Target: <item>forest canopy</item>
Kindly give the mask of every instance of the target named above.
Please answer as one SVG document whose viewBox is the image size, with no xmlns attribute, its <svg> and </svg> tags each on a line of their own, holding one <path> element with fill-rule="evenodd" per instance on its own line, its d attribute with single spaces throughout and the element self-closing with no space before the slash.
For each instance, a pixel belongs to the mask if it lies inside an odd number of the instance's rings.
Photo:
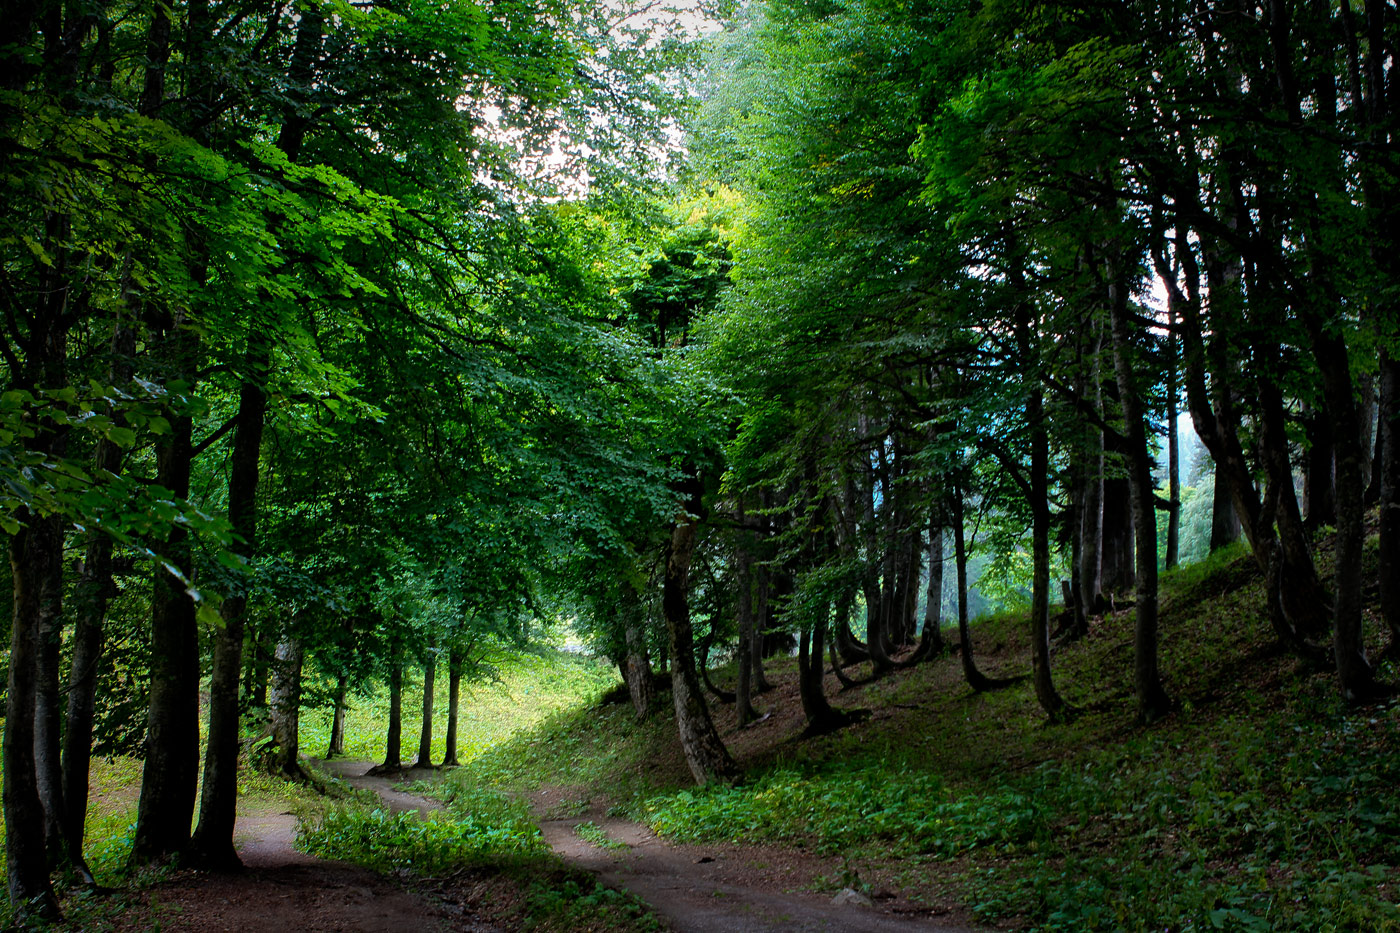
<svg viewBox="0 0 1400 933">
<path fill-rule="evenodd" d="M 82 869 L 89 760 L 95 748 L 139 753 L 146 762 L 132 859 L 229 868 L 241 740 L 265 731 L 274 768 L 297 773 L 297 711 L 307 702 L 342 709 L 348 692 L 447 665 L 453 698 L 492 645 L 528 646 L 565 629 L 617 665 L 640 717 L 655 703 L 657 660 L 670 680 L 680 738 L 696 782 L 730 779 L 737 770 L 709 716 L 707 692 L 753 718 L 766 647 L 792 640 L 810 729 L 839 727 L 822 676 L 873 678 L 944 655 L 944 606 L 960 627 L 961 663 L 974 690 L 998 686 L 978 670 L 967 626 L 972 595 L 1014 603 L 1028 617 L 1036 697 L 1051 720 L 1075 715 L 1056 683 L 1051 642 L 1077 640 L 1108 607 L 1131 604 L 1136 715 L 1151 724 L 1174 710 L 1158 669 L 1157 581 L 1193 540 L 1198 553 L 1243 537 L 1267 586 L 1262 612 L 1283 648 L 1334 673 L 1349 703 L 1386 694 L 1367 648 L 1363 594 L 1374 587 L 1392 652 L 1400 642 L 1397 290 L 1396 6 L 1379 0 L 1118 2 L 769 0 L 742 5 L 423 2 L 27 0 L 9 5 L 0 62 L 0 368 L 0 512 L 12 577 L 4 763 L 8 888 L 15 909 L 55 915 L 51 871 Z M 1179 475 L 1184 417 L 1208 454 L 1186 494 Z M 712 650 L 738 660 L 733 696 L 708 683 Z M 1379 535 L 1379 573 L 1362 571 L 1369 533 Z M 1337 570 L 1325 586 L 1316 550 L 1325 540 Z M 398 699 L 384 763 L 398 765 Z"/>
</svg>

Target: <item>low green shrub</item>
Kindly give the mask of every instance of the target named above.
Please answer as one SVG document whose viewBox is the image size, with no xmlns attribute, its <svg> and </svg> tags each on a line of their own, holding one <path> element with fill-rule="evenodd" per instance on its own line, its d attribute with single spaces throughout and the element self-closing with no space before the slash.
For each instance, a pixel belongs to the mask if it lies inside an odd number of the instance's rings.
<svg viewBox="0 0 1400 933">
<path fill-rule="evenodd" d="M 407 869 L 421 875 L 432 875 L 465 865 L 488 864 L 547 853 L 548 849 L 537 827 L 526 819 L 500 819 L 499 811 L 479 815 L 457 811 L 450 817 L 433 815 L 421 819 L 416 811 L 393 812 L 378 808 L 368 810 L 358 806 L 341 806 L 327 810 L 316 819 L 299 824 L 296 847 L 314 856 L 352 861 L 381 871 Z"/>
</svg>

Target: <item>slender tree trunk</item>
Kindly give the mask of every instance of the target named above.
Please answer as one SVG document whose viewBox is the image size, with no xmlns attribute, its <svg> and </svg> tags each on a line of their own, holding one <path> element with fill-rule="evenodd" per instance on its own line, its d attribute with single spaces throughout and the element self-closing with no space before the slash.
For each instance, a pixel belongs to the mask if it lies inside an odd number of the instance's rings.
<svg viewBox="0 0 1400 933">
<path fill-rule="evenodd" d="M 38 639 L 34 725 L 34 748 L 36 777 L 44 813 L 45 848 L 50 870 L 56 870 L 82 860 L 82 852 L 68 853 L 64 828 L 67 817 L 62 785 L 61 738 L 62 710 L 60 659 L 63 623 L 60 588 L 58 611 L 39 614 L 36 634 Z M 58 557 L 44 570 L 62 586 L 62 549 L 63 533 L 61 523 L 58 527 Z"/>
<path fill-rule="evenodd" d="M 1379 430 L 1382 455 L 1380 472 L 1379 567 L 1380 611 L 1391 635 L 1389 654 L 1400 654 L 1400 357 L 1387 352 L 1382 355 Z"/>
<path fill-rule="evenodd" d="M 464 657 L 460 648 L 452 648 L 449 653 L 449 693 L 448 718 L 445 739 L 444 767 L 459 767 L 458 752 L 459 707 L 460 689 Z"/>
<path fill-rule="evenodd" d="M 754 608 L 754 616 L 755 622 L 752 643 L 750 647 L 753 672 L 754 693 L 760 694 L 773 690 L 775 686 L 767 679 L 764 664 L 764 634 L 768 627 L 772 586 L 771 575 L 767 566 L 761 563 L 756 576 L 756 594 Z"/>
<path fill-rule="evenodd" d="M 645 612 L 641 592 L 630 582 L 624 581 L 621 585 L 623 603 L 621 607 L 625 617 L 624 634 L 627 652 L 624 664 L 624 674 L 637 721 L 641 722 L 649 716 L 655 701 L 655 684 L 644 627 Z"/>
<path fill-rule="evenodd" d="M 1036 335 L 1025 284 L 1018 273 L 1014 278 L 1019 296 L 1015 311 L 1017 347 L 1021 360 L 1026 422 L 1030 433 L 1030 461 L 1028 467 L 1029 503 L 1032 516 L 1032 587 L 1031 628 L 1033 676 L 1037 698 L 1048 716 L 1055 721 L 1065 719 L 1069 709 L 1056 690 L 1051 672 L 1049 606 L 1049 538 L 1050 526 L 1049 479 L 1049 441 L 1045 418 L 1043 391 L 1040 379 L 1040 361 Z"/>
<path fill-rule="evenodd" d="M 333 704 L 333 712 L 329 740 L 325 759 L 329 760 L 337 756 L 342 756 L 346 753 L 344 746 L 346 707 L 348 696 L 349 677 L 347 673 L 343 672 L 338 675 Z"/>
<path fill-rule="evenodd" d="M 695 544 L 696 528 L 695 520 L 687 516 L 681 518 L 673 528 L 666 555 L 666 572 L 663 593 L 663 610 L 668 629 L 674 706 L 681 745 L 695 781 L 700 785 L 718 781 L 729 781 L 738 775 L 738 769 L 713 724 L 695 669 L 695 651 L 688 598 L 689 571 Z M 698 501 L 690 506 L 698 508 Z"/>
<path fill-rule="evenodd" d="M 20 510 L 15 517 L 26 525 L 9 539 L 13 594 L 6 717 L 3 739 L 4 786 L 3 790 L 8 888 L 11 906 L 20 917 L 59 918 L 59 907 L 49 882 L 45 840 L 44 816 L 35 767 L 35 708 L 38 642 L 40 629 L 61 612 L 61 571 L 63 529 L 57 518 L 39 518 Z"/>
<path fill-rule="evenodd" d="M 145 761 L 132 856 L 134 863 L 162 860 L 184 851 L 188 845 L 195 805 L 199 759 L 199 653 L 195 606 L 183 583 L 162 568 L 157 570 L 153 588 L 151 638 L 151 681 Z M 189 416 L 174 416 L 169 441 L 157 452 L 157 481 L 180 498 L 188 498 L 192 457 L 192 422 Z M 178 526 L 171 530 L 164 547 L 165 557 L 187 577 L 192 568 L 188 532 Z"/>
<path fill-rule="evenodd" d="M 1311 409 L 1306 412 L 1304 420 L 1308 449 L 1304 459 L 1303 506 L 1306 524 L 1311 530 L 1336 523 L 1337 516 L 1335 473 L 1335 451 L 1330 411 Z"/>
<path fill-rule="evenodd" d="M 799 691 L 807 724 L 806 731 L 810 734 L 826 731 L 843 719 L 830 704 L 825 694 L 824 685 L 825 660 L 824 653 L 824 634 L 831 608 L 827 605 L 820 607 L 810 626 L 804 625 L 801 630 L 799 644 Z"/>
<path fill-rule="evenodd" d="M 1085 455 L 1085 470 L 1083 505 L 1079 530 L 1080 548 L 1079 571 L 1080 585 L 1079 598 L 1086 620 L 1084 627 L 1087 633 L 1087 616 L 1101 613 L 1103 606 L 1102 577 L 1103 527 L 1103 495 L 1105 464 L 1103 434 L 1095 428 L 1088 433 L 1089 445 Z M 1095 391 L 1095 409 L 1102 411 L 1102 381 L 1099 358 L 1102 347 L 1102 339 L 1095 327 L 1096 334 L 1091 344 L 1091 366 L 1089 376 Z"/>
<path fill-rule="evenodd" d="M 1321 321 L 1309 314 L 1309 335 L 1323 380 L 1328 412 L 1332 421 L 1336 459 L 1335 601 L 1333 611 L 1333 651 L 1342 695 L 1349 703 L 1371 699 L 1380 693 L 1363 641 L 1362 569 L 1365 532 L 1363 496 L 1365 486 L 1363 462 L 1368 452 L 1361 442 L 1348 350 L 1341 337 L 1326 330 Z"/>
<path fill-rule="evenodd" d="M 192 839 L 191 854 L 197 866 L 218 871 L 236 870 L 243 867 L 232 842 L 236 818 L 240 725 L 239 697 L 247 594 L 241 591 L 229 596 L 221 607 L 222 626 L 214 635 L 214 654 L 210 683 L 209 724 L 198 825 Z M 229 521 L 241 541 L 237 550 L 247 560 L 255 554 L 257 526 L 256 493 L 259 477 L 262 438 L 267 401 L 261 386 L 250 379 L 242 384 L 229 474 Z M 249 353 L 250 373 L 266 373 L 266 351 Z"/>
<path fill-rule="evenodd" d="M 1147 446 L 1145 418 L 1132 365 L 1132 349 L 1127 317 L 1127 292 L 1117 280 L 1116 271 L 1110 266 L 1109 300 L 1116 372 L 1130 456 L 1128 465 L 1132 496 L 1133 523 L 1136 530 L 1135 637 L 1134 681 L 1138 699 L 1138 719 L 1146 724 L 1158 721 L 1170 712 L 1170 701 L 1161 684 L 1158 668 L 1158 577 L 1156 548 L 1155 485 L 1152 480 L 1152 460 Z"/>
<path fill-rule="evenodd" d="M 402 770 L 401 751 L 403 663 L 401 646 L 394 646 L 389 679 L 390 701 L 389 718 L 387 726 L 385 760 L 376 770 L 386 772 Z"/>
<path fill-rule="evenodd" d="M 113 540 L 101 532 L 89 535 L 80 579 L 75 589 L 76 612 L 72 639 L 66 717 L 63 740 L 63 792 L 66 805 L 65 835 L 69 854 L 81 859 L 85 838 L 97 680 L 102 657 L 105 621 L 109 601 L 115 593 L 112 564 Z M 135 328 L 118 321 L 112 337 L 109 373 L 113 385 L 122 385 L 131 379 L 136 337 Z M 105 437 L 97 445 L 94 461 L 95 469 L 116 475 L 122 469 L 123 449 Z M 123 294 L 131 292 L 124 282 Z"/>
<path fill-rule="evenodd" d="M 975 663 L 974 648 L 970 633 L 968 613 L 968 592 L 967 553 L 964 523 L 964 510 L 961 488 L 954 490 L 953 507 L 953 523 L 955 563 L 957 582 L 957 605 L 961 663 L 965 678 L 972 689 L 978 693 L 989 689 L 990 683 L 987 677 L 980 672 Z"/>
<path fill-rule="evenodd" d="M 1178 417 L 1179 413 L 1179 401 L 1176 324 L 1175 308 L 1169 297 L 1168 304 L 1168 322 L 1167 409 L 1168 447 L 1168 491 L 1169 505 L 1165 560 L 1165 569 L 1174 569 L 1179 562 L 1180 515 L 1181 511 L 1180 476 L 1180 451 Z"/>
<path fill-rule="evenodd" d="M 433 731 L 434 701 L 436 658 L 434 653 L 425 664 L 424 671 L 422 709 L 422 718 L 417 758 L 413 767 L 418 768 L 432 768 L 431 750 Z"/>
<path fill-rule="evenodd" d="M 942 633 L 942 594 L 943 590 L 944 532 L 941 521 L 935 516 L 929 527 L 928 561 L 929 569 L 922 633 L 917 655 L 930 658 L 940 656 L 948 650 Z"/>
<path fill-rule="evenodd" d="M 752 559 L 747 539 L 743 539 L 735 549 L 735 574 L 738 591 L 737 607 L 738 639 L 738 681 L 736 691 L 736 716 L 738 725 L 742 728 L 756 719 L 758 715 L 752 704 L 753 666 L 752 652 L 748 649 L 753 640 L 754 619 L 752 595 Z M 737 511 L 741 526 L 745 515 L 743 503 L 739 501 Z"/>
</svg>

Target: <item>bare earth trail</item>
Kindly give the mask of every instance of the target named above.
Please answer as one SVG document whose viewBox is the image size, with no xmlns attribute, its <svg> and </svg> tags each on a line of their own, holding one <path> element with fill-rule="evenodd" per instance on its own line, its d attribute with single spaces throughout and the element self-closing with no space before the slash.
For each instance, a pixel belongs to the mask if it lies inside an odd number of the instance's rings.
<svg viewBox="0 0 1400 933">
<path fill-rule="evenodd" d="M 646 902 L 678 933 L 903 933 L 910 931 L 976 933 L 973 928 L 912 905 L 879 900 L 876 907 L 842 903 L 806 890 L 830 863 L 787 850 L 731 846 L 686 846 L 667 844 L 638 823 L 596 815 L 539 821 L 546 841 L 563 860 Z M 294 850 L 296 817 L 273 809 L 240 811 L 234 839 L 247 870 L 235 875 L 179 872 L 173 880 L 142 892 L 117 924 L 119 931 L 160 929 L 169 933 L 210 933 L 214 931 L 287 930 L 299 933 L 403 933 L 408 930 L 505 933 L 500 927 L 474 917 L 469 908 L 416 895 L 389 878 L 353 865 L 316 858 Z M 440 809 L 438 803 L 394 789 L 400 776 L 367 776 L 371 762 L 339 759 L 314 765 L 354 787 L 372 790 L 394 811 Z M 612 842 L 598 846 L 581 838 L 576 827 L 586 819 Z M 550 801 L 546 791 L 534 800 L 536 811 L 548 815 Z M 434 772 L 404 772 L 402 776 L 433 778 Z"/>
<path fill-rule="evenodd" d="M 500 933 L 498 928 L 476 922 L 453 909 L 418 896 L 376 872 L 347 863 L 318 859 L 294 849 L 296 818 L 290 813 L 273 809 L 246 809 L 240 803 L 234 841 L 246 870 L 236 874 L 178 872 L 171 880 L 142 891 L 117 920 L 117 931 L 160 930 L 164 933 L 213 933 L 217 931 L 295 931 L 299 933 L 402 933 L 406 930 Z M 432 808 L 431 802 L 396 793 L 385 802 L 394 809 Z M 319 767 L 336 772 L 337 768 L 318 762 Z M 370 765 L 358 762 L 361 773 Z"/>
<path fill-rule="evenodd" d="M 677 845 L 663 841 L 642 824 L 593 813 L 584 816 L 539 820 L 544 836 L 554 851 L 572 865 L 595 873 L 606 885 L 624 890 L 647 902 L 678 933 L 904 933 L 935 930 L 939 933 L 975 933 L 975 929 L 910 904 L 883 897 L 873 906 L 835 902 L 831 896 L 805 890 L 830 868 L 829 861 L 783 849 L 727 845 Z M 581 837 L 576 827 L 585 820 L 602 832 L 610 843 L 600 846 Z M 549 813 L 548 791 L 533 800 L 537 812 Z"/>
</svg>

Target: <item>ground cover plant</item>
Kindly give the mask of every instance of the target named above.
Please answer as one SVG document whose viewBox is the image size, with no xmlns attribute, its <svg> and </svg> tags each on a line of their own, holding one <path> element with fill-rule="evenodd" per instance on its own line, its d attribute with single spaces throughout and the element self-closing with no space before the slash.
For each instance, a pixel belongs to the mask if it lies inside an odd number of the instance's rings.
<svg viewBox="0 0 1400 933">
<path fill-rule="evenodd" d="M 672 840 L 775 844 L 842 856 L 842 869 L 826 881 L 829 887 L 894 885 L 917 902 L 923 893 L 954 889 L 976 918 L 1001 925 L 1044 930 L 1400 930 L 1400 757 L 1400 710 L 1391 701 L 1358 710 L 1337 698 L 1330 672 L 1306 666 L 1279 649 L 1257 607 L 1260 582 L 1246 554 L 1233 550 L 1163 577 L 1163 673 L 1181 702 L 1168 720 L 1147 729 L 1132 721 L 1130 611 L 1106 614 L 1081 641 L 1055 652 L 1066 696 L 1079 712 L 1067 723 L 1045 723 L 1027 684 L 982 694 L 967 689 L 953 657 L 834 695 L 837 703 L 870 710 L 867 721 L 818 739 L 799 739 L 801 715 L 776 706 L 796 703 L 792 662 L 770 664 L 769 675 L 779 683 L 770 720 L 738 731 L 729 707 L 714 703 L 723 734 L 746 771 L 737 783 L 690 787 L 669 717 L 660 714 L 639 724 L 623 704 L 554 715 L 535 731 L 489 751 L 452 778 L 467 785 L 490 781 L 519 795 L 545 784 L 562 796 L 630 814 Z M 973 629 L 982 664 L 996 673 L 1014 673 L 1028 664 L 1024 619 L 1007 615 L 985 619 Z"/>
</svg>

